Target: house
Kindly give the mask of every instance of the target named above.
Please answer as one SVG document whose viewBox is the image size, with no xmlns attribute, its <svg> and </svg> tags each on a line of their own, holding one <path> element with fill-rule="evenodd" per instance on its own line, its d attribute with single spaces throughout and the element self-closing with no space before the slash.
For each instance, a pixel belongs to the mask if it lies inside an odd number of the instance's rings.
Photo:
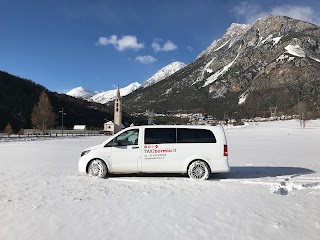
<svg viewBox="0 0 320 240">
<path fill-rule="evenodd" d="M 104 123 L 104 130 L 103 130 L 105 134 L 110 135 L 116 134 L 115 133 L 114 131 L 115 125 L 112 121 L 108 121 L 110 122 Z M 122 123 L 121 126 L 121 130 L 125 128 L 125 127 Z"/>
<path fill-rule="evenodd" d="M 104 123 L 104 130 L 102 130 L 106 133 L 104 134 L 113 135 L 114 133 L 114 123 L 112 121 L 108 121 L 110 122 Z"/>
<path fill-rule="evenodd" d="M 86 127 L 86 125 L 74 125 L 73 130 L 79 131 L 83 131 L 87 130 Z"/>
</svg>

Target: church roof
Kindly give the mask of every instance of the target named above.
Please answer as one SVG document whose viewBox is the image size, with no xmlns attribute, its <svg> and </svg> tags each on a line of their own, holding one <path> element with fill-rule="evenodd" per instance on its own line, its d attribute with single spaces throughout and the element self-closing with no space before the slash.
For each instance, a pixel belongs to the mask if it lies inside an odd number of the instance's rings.
<svg viewBox="0 0 320 240">
<path fill-rule="evenodd" d="M 121 98 L 119 86 L 117 87 L 116 98 Z"/>
</svg>

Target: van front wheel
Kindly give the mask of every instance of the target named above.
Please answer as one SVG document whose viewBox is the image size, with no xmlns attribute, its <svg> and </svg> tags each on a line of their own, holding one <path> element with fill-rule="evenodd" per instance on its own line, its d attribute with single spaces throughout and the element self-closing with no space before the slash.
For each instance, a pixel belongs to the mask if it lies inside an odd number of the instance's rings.
<svg viewBox="0 0 320 240">
<path fill-rule="evenodd" d="M 99 159 L 95 159 L 91 161 L 88 167 L 88 175 L 92 177 L 94 177 L 105 178 L 107 174 L 107 167 L 104 161 Z"/>
<path fill-rule="evenodd" d="M 191 179 L 198 180 L 205 180 L 209 178 L 210 174 L 210 169 L 207 164 L 203 161 L 198 160 L 191 163 L 188 169 L 188 174 Z"/>
</svg>

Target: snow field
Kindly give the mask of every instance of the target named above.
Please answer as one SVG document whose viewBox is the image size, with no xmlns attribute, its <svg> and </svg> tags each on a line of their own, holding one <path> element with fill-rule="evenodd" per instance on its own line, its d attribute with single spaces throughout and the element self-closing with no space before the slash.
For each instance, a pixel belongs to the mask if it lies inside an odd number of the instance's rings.
<svg viewBox="0 0 320 240">
<path fill-rule="evenodd" d="M 78 174 L 77 164 L 81 151 L 85 148 L 102 142 L 106 137 L 89 137 L 27 142 L 14 142 L 0 143 L 0 239 L 201 239 L 319 239 L 320 233 L 320 157 L 320 121 L 308 121 L 305 129 L 299 128 L 299 121 L 287 121 L 253 124 L 238 128 L 226 128 L 228 143 L 231 169 L 230 173 L 213 175 L 208 181 L 193 181 L 186 176 L 177 174 L 117 175 L 104 179 L 97 179 Z"/>
</svg>

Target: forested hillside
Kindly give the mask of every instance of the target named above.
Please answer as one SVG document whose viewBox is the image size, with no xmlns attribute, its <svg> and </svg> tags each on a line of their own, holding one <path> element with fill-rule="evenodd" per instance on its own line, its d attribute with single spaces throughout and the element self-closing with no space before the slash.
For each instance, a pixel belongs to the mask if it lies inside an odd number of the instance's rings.
<svg viewBox="0 0 320 240">
<path fill-rule="evenodd" d="M 80 124 L 87 125 L 88 128 L 92 128 L 101 129 L 106 118 L 109 120 L 113 120 L 113 107 L 96 103 L 90 102 L 54 92 L 52 92 L 40 85 L 35 83 L 30 80 L 25 79 L 0 71 L 0 131 L 4 131 L 3 130 L 9 122 L 15 132 L 22 128 L 32 128 L 31 123 L 31 113 L 34 106 L 38 101 L 41 92 L 44 91 L 48 94 L 50 100 L 54 111 L 57 115 L 57 120 L 56 127 L 61 126 L 61 114 L 58 113 L 62 109 L 68 114 L 64 116 L 64 126 L 67 128 L 71 128 L 76 124 Z M 123 114 L 124 124 L 130 125 L 133 121 L 137 124 L 141 122 L 141 119 L 133 118 L 125 113 Z"/>
</svg>

